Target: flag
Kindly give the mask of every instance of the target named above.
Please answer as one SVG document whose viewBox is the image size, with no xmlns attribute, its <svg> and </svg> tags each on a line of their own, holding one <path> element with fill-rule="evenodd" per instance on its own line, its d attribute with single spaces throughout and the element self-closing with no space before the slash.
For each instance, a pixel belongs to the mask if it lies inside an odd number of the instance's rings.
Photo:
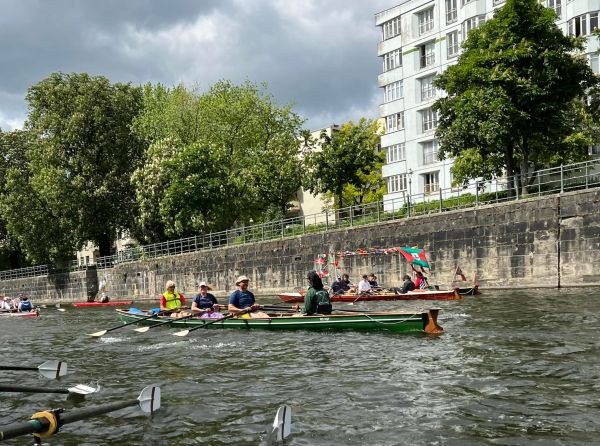
<svg viewBox="0 0 600 446">
<path fill-rule="evenodd" d="M 404 256 L 411 266 L 414 265 L 420 266 L 422 268 L 431 268 L 428 262 L 423 249 L 417 248 L 401 247 L 397 248 L 398 252 Z"/>
<path fill-rule="evenodd" d="M 455 274 L 455 276 L 459 275 L 460 276 L 462 281 L 466 281 L 467 280 L 460 267 L 458 266 L 457 266 Z"/>
</svg>

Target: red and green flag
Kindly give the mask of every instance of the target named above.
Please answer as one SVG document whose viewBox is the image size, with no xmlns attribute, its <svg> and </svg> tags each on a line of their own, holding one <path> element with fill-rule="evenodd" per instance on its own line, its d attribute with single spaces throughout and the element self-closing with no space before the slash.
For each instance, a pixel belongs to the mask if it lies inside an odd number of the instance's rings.
<svg viewBox="0 0 600 446">
<path fill-rule="evenodd" d="M 396 250 L 401 254 L 402 254 L 411 266 L 419 266 L 422 268 L 431 268 L 426 257 L 424 249 L 404 247 L 401 247 Z"/>
</svg>

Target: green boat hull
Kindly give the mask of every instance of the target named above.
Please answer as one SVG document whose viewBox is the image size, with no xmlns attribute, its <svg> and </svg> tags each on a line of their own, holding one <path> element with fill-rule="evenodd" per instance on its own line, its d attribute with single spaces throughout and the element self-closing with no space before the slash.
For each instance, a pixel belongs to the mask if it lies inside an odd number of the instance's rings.
<svg viewBox="0 0 600 446">
<path fill-rule="evenodd" d="M 421 312 L 405 312 L 359 313 L 293 317 L 285 313 L 269 313 L 270 318 L 229 318 L 213 323 L 214 319 L 199 318 L 176 320 L 164 326 L 181 329 L 187 329 L 199 326 L 206 326 L 206 329 L 230 329 L 295 330 L 350 330 L 373 331 L 410 332 L 424 332 L 432 334 L 438 334 L 442 332 L 442 328 L 437 324 L 438 309 L 432 309 Z M 139 320 L 140 325 L 155 325 L 170 319 L 161 317 L 141 320 L 147 314 L 132 314 L 122 310 L 116 310 L 122 322 L 127 323 Z"/>
</svg>

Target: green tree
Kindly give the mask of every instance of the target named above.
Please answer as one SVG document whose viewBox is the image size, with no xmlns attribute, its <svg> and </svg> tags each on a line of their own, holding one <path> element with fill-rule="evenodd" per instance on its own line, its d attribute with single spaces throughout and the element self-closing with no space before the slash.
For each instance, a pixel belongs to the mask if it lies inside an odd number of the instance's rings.
<svg viewBox="0 0 600 446">
<path fill-rule="evenodd" d="M 333 194 L 335 200 L 334 205 L 338 209 L 344 207 L 344 192 L 347 187 L 355 188 L 351 194 L 353 198 L 358 194 L 363 195 L 361 191 L 372 186 L 370 175 L 381 161 L 381 155 L 375 150 L 380 140 L 377 122 L 372 120 L 361 118 L 358 123 L 348 122 L 330 136 L 323 131 L 318 142 L 322 150 L 309 151 L 305 156 L 308 173 L 305 181 L 305 185 L 311 193 Z"/>
<path fill-rule="evenodd" d="M 434 106 L 441 114 L 436 134 L 440 142 L 440 158 L 455 157 L 456 161 L 453 171 L 455 182 L 460 183 L 479 177 L 487 178 L 504 173 L 509 176 L 519 175 L 521 188 L 525 189 L 533 179 L 531 171 L 565 162 L 585 159 L 591 142 L 589 132 L 572 124 L 582 121 L 585 110 L 581 106 L 587 90 L 598 82 L 584 58 L 575 54 L 584 47 L 581 40 L 565 36 L 555 23 L 556 15 L 552 10 L 544 7 L 536 0 L 507 0 L 506 5 L 497 12 L 494 18 L 469 33 L 457 64 L 450 67 L 437 78 L 437 86 L 445 90 L 448 96 L 438 100 Z"/>
<path fill-rule="evenodd" d="M 72 258 L 75 251 L 89 241 L 98 245 L 101 255 L 108 255 L 117 230 L 130 227 L 134 218 L 134 196 L 130 181 L 131 172 L 137 167 L 143 153 L 143 145 L 130 131 L 131 121 L 141 110 L 141 89 L 125 84 L 112 84 L 104 77 L 92 77 L 85 73 L 75 74 L 54 73 L 29 89 L 27 96 L 30 110 L 25 126 L 32 139 L 26 153 L 26 165 L 21 169 L 11 169 L 8 174 L 7 191 L 3 204 L 7 217 L 7 226 L 10 233 L 14 234 L 30 259 L 36 262 L 60 261 Z"/>
<path fill-rule="evenodd" d="M 133 176 L 140 208 L 143 237 L 150 242 L 174 236 L 186 236 L 208 231 L 216 231 L 262 219 L 270 211 L 283 213 L 300 185 L 299 137 L 302 121 L 289 106 L 279 107 L 263 88 L 249 82 L 237 86 L 227 81 L 220 81 L 203 94 L 179 86 L 173 89 L 148 86 L 144 89 L 144 112 L 135 122 L 134 129 L 149 145 L 144 166 L 138 169 Z"/>
</svg>

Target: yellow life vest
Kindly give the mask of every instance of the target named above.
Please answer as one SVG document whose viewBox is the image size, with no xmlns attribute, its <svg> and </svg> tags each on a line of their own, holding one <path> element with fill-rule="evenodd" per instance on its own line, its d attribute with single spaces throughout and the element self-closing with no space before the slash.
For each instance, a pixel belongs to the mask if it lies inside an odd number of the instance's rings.
<svg viewBox="0 0 600 446">
<path fill-rule="evenodd" d="M 182 306 L 180 294 L 177 292 L 171 293 L 167 291 L 163 294 L 166 302 L 165 307 L 170 310 L 175 309 L 181 306 Z"/>
</svg>

